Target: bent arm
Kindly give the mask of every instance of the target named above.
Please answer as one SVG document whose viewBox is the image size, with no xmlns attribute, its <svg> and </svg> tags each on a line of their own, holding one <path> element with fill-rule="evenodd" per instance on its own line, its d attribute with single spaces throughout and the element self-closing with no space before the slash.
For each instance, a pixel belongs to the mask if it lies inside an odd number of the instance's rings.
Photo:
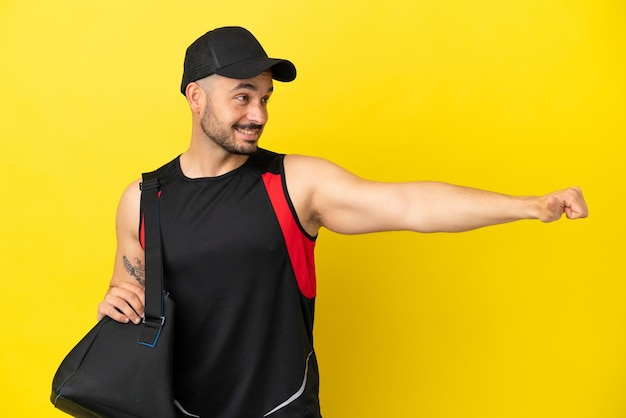
<svg viewBox="0 0 626 418">
<path fill-rule="evenodd" d="M 540 196 L 513 196 L 439 182 L 422 182 L 388 183 L 368 181 L 354 175 L 334 164 L 320 159 L 298 156 L 289 156 L 285 160 L 286 177 L 294 205 L 308 233 L 314 232 L 322 226 L 339 233 L 350 234 L 395 230 L 409 230 L 419 232 L 461 232 L 486 226 L 526 219 L 536 219 L 546 222 L 556 221 L 564 213 L 571 219 L 587 217 L 587 208 L 580 189 L 575 187 Z"/>
<path fill-rule="evenodd" d="M 144 312 L 144 292 L 145 278 L 144 251 L 140 243 L 139 236 L 140 196 L 139 181 L 136 181 L 127 188 L 121 197 L 116 216 L 116 229 L 117 245 L 113 273 L 108 290 L 103 300 L 98 307 L 98 321 L 107 315 L 117 321 L 139 323 Z"/>
</svg>

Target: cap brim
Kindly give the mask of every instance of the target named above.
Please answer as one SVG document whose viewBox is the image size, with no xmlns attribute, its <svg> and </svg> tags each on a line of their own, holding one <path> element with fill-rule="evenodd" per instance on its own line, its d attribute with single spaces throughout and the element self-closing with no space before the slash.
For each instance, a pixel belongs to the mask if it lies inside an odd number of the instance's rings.
<svg viewBox="0 0 626 418">
<path fill-rule="evenodd" d="M 246 59 L 219 69 L 215 73 L 225 77 L 237 79 L 245 79 L 252 78 L 268 70 L 271 70 L 273 79 L 283 82 L 288 82 L 293 81 L 296 77 L 296 69 L 293 63 L 287 60 L 281 59 L 275 59 L 263 57 L 256 57 Z"/>
</svg>

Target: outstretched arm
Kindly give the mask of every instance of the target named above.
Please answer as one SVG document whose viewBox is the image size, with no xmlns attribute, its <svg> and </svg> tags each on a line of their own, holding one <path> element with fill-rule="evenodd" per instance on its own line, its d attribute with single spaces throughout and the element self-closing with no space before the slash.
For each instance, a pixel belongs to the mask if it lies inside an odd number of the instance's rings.
<svg viewBox="0 0 626 418">
<path fill-rule="evenodd" d="M 352 234 L 393 230 L 409 230 L 421 232 L 461 232 L 486 226 L 526 219 L 537 219 L 544 222 L 551 222 L 559 219 L 564 214 L 570 219 L 587 217 L 587 209 L 581 190 L 575 187 L 540 196 L 513 196 L 438 182 L 422 182 L 388 183 L 368 181 L 354 175 L 334 164 L 322 159 L 290 155 L 285 158 L 285 167 L 288 189 L 301 221 L 308 232 L 314 234 L 322 226 L 339 233 Z"/>
</svg>

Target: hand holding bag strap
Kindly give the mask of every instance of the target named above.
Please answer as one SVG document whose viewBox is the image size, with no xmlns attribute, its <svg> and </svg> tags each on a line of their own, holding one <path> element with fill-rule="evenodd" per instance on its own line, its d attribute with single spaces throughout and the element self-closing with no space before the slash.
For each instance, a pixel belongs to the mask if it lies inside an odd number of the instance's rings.
<svg viewBox="0 0 626 418">
<path fill-rule="evenodd" d="M 149 173 L 143 173 L 140 185 L 141 193 L 141 204 L 145 238 L 145 262 L 146 270 L 145 275 L 146 279 L 145 286 L 145 312 L 144 319 L 145 327 L 138 343 L 150 346 L 156 345 L 160 332 L 165 320 L 164 311 L 163 272 L 162 247 L 159 218 L 159 184 L 156 170 Z"/>
</svg>

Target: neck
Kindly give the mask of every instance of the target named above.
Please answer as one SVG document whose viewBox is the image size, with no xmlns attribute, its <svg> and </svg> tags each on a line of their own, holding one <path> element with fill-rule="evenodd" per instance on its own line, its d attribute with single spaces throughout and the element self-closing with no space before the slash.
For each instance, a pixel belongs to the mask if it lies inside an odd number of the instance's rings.
<svg viewBox="0 0 626 418">
<path fill-rule="evenodd" d="M 180 164 L 184 175 L 190 178 L 215 177 L 225 174 L 243 165 L 248 159 L 248 155 L 233 154 L 216 145 L 212 147 L 200 147 L 196 146 L 192 143 L 188 150 L 183 153 L 180 158 Z"/>
</svg>

